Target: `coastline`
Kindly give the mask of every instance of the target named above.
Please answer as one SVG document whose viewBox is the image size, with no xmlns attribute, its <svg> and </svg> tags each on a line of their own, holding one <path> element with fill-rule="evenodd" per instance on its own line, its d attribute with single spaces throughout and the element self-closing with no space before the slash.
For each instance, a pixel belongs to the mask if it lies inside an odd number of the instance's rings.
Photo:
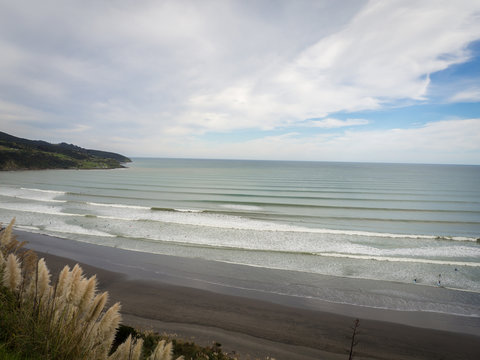
<svg viewBox="0 0 480 360">
<path fill-rule="evenodd" d="M 480 348 L 474 346 L 480 339 L 480 319 L 438 313 L 397 311 L 342 304 L 276 293 L 265 288 L 269 283 L 273 290 L 277 283 L 287 282 L 293 286 L 299 281 L 310 287 L 315 280 L 315 286 L 328 288 L 357 286 L 364 289 L 378 282 L 289 272 L 208 261 L 142 253 L 106 247 L 16 230 L 18 239 L 28 241 L 27 246 L 45 258 L 52 273 L 56 274 L 66 263 L 72 264 L 79 262 L 89 275 L 97 273 L 101 289 L 109 291 L 112 301 L 121 301 L 124 324 L 140 328 L 178 334 L 183 338 L 206 344 L 216 341 L 220 342 L 225 352 L 235 351 L 242 358 L 271 356 L 277 359 L 343 359 L 348 353 L 353 321 L 360 318 L 359 343 L 355 349 L 357 359 L 367 358 L 390 359 L 472 359 L 480 357 Z M 393 284 L 394 291 L 423 288 L 404 284 Z M 441 296 L 450 294 L 448 289 L 423 289 Z"/>
</svg>

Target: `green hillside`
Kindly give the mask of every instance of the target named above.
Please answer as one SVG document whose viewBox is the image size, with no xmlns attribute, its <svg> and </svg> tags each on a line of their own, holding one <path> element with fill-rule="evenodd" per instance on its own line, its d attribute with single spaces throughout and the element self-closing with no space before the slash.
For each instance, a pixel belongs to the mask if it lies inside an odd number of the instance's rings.
<svg viewBox="0 0 480 360">
<path fill-rule="evenodd" d="M 44 169 L 108 169 L 125 167 L 121 164 L 132 161 L 128 158 L 119 154 L 97 150 L 85 149 L 68 143 L 53 144 L 39 140 L 31 140 L 19 138 L 0 131 L 0 170 Z"/>
</svg>

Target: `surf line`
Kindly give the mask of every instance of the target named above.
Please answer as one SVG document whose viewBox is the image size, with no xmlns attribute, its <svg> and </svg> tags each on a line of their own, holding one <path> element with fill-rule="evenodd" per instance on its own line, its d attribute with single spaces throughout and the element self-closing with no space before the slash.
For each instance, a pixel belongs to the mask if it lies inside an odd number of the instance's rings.
<svg viewBox="0 0 480 360">
<path fill-rule="evenodd" d="M 383 257 L 379 256 L 359 255 L 350 254 L 330 253 L 314 253 L 315 255 L 328 257 L 347 258 L 367 260 L 372 260 L 394 262 L 402 262 L 423 263 L 445 265 L 465 266 L 474 267 L 480 267 L 480 263 L 472 262 L 449 261 L 429 259 L 402 258 L 396 257 Z"/>
</svg>

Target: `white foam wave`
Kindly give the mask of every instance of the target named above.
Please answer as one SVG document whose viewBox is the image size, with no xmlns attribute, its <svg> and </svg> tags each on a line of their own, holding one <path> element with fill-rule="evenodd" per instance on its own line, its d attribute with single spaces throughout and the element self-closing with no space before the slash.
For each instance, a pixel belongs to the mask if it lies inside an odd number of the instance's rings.
<svg viewBox="0 0 480 360">
<path fill-rule="evenodd" d="M 66 201 L 66 200 L 46 199 L 41 199 L 37 197 L 21 196 L 15 196 L 15 198 L 18 198 L 26 200 L 32 200 L 46 202 L 63 203 L 67 202 Z"/>
<path fill-rule="evenodd" d="M 36 231 L 34 232 L 40 231 L 40 228 L 35 226 L 21 225 L 16 225 L 15 228 L 22 230 L 31 231 Z"/>
<path fill-rule="evenodd" d="M 432 235 L 386 233 L 350 230 L 341 230 L 322 228 L 313 228 L 279 223 L 268 221 L 251 219 L 240 216 L 223 214 L 209 213 L 196 209 L 165 209 L 131 205 L 95 203 L 90 202 L 87 204 L 106 209 L 97 214 L 98 217 L 109 218 L 114 220 L 131 221 L 147 221 L 160 222 L 216 228 L 240 230 L 247 230 L 271 232 L 309 233 L 341 236 L 390 238 L 395 239 L 416 239 L 439 240 L 468 241 L 475 242 L 477 238 L 461 237 L 440 237 Z M 108 211 L 108 209 L 116 209 L 116 212 Z"/>
<path fill-rule="evenodd" d="M 345 230 L 323 229 L 317 229 L 301 228 L 298 230 L 308 232 L 328 234 L 348 235 L 357 236 L 374 237 L 397 238 L 420 239 L 432 239 L 443 240 L 466 241 L 476 241 L 476 238 L 462 237 L 449 237 L 447 236 L 443 237 L 431 235 L 413 234 L 382 233 L 378 232 L 359 231 L 351 230 Z M 292 231 L 298 231 L 297 229 Z M 300 230 L 301 229 L 306 229 L 304 230 Z"/>
<path fill-rule="evenodd" d="M 436 239 L 462 241 L 471 241 L 475 242 L 476 238 L 460 237 L 444 237 L 440 238 L 432 235 L 404 234 L 387 233 L 347 230 L 338 230 L 322 228 L 310 228 L 266 221 L 256 220 L 250 219 L 243 217 L 219 214 L 207 214 L 203 213 L 183 215 L 166 211 L 158 211 L 150 216 L 141 218 L 146 220 L 169 222 L 191 225 L 244 230 L 269 231 L 280 232 L 292 232 L 355 236 L 372 237 L 419 239 Z"/>
<path fill-rule="evenodd" d="M 64 192 L 36 189 L 24 188 L 4 187 L 0 187 L 0 195 L 2 196 L 26 200 L 31 200 L 43 202 L 54 202 L 63 203 L 67 201 L 61 200 L 56 199 L 57 197 L 65 194 Z"/>
<path fill-rule="evenodd" d="M 420 263 L 431 264 L 446 265 L 459 266 L 480 267 L 480 263 L 474 262 L 449 261 L 432 259 L 414 258 L 390 257 L 381 256 L 361 255 L 350 254 L 336 253 L 315 253 L 315 255 L 328 257 L 345 258 L 357 259 L 368 260 L 385 261 L 392 262 L 403 262 Z"/>
<path fill-rule="evenodd" d="M 203 211 L 204 210 L 192 209 L 182 209 L 178 208 L 180 209 L 173 209 L 178 212 L 193 213 L 202 213 Z"/>
<path fill-rule="evenodd" d="M 86 202 L 85 205 L 95 207 L 93 214 L 101 218 L 125 221 L 152 221 L 215 228 L 239 230 L 247 230 L 267 232 L 278 232 L 307 233 L 357 237 L 403 239 L 417 239 L 463 241 L 477 242 L 477 238 L 465 237 L 439 237 L 432 235 L 387 233 L 351 230 L 342 230 L 323 228 L 313 228 L 261 220 L 251 219 L 241 216 L 204 212 L 204 210 L 183 208 L 171 209 L 152 208 L 144 206 L 110 203 Z M 61 208 L 52 206 L 44 207 L 39 207 L 40 204 L 15 204 L 0 203 L 0 208 L 19 211 L 43 213 L 64 216 L 82 216 L 82 214 L 72 214 L 63 212 Z M 63 200 L 57 200 L 52 198 L 64 192 L 34 189 L 37 194 L 46 194 L 41 201 L 54 202 L 66 202 Z M 0 196 L 8 191 L 10 197 L 12 194 L 19 195 L 13 188 L 0 188 Z"/>
<path fill-rule="evenodd" d="M 166 222 L 189 225 L 245 230 L 264 231 L 309 233 L 354 236 L 371 237 L 418 239 L 464 241 L 476 242 L 477 238 L 456 236 L 450 237 L 439 237 L 432 235 L 387 233 L 350 230 L 340 230 L 324 228 L 312 228 L 251 219 L 239 216 L 222 214 L 204 213 L 203 210 L 178 208 L 170 210 L 154 209 L 144 206 L 110 203 L 86 202 L 87 205 L 107 209 L 119 209 L 118 213 L 102 212 L 99 215 L 113 219 L 124 220 L 145 220 Z M 66 200 L 57 200 L 56 197 L 67 193 L 61 191 L 47 190 L 32 188 L 17 188 L 5 187 L 0 189 L 0 195 L 39 201 L 64 203 Z M 23 211 L 34 212 L 43 212 L 49 214 L 57 214 L 63 216 L 77 216 L 77 214 L 70 214 L 61 212 L 57 209 L 50 208 L 37 210 L 28 205 Z M 224 208 L 253 211 L 262 209 L 256 206 L 232 204 L 225 204 Z M 121 212 L 122 208 L 129 212 Z M 0 208 L 6 208 L 2 203 Z M 19 207 L 14 210 L 22 211 Z"/>
<path fill-rule="evenodd" d="M 104 237 L 116 237 L 116 235 L 110 234 L 105 232 L 74 225 L 63 224 L 59 226 L 48 226 L 43 230 L 47 231 L 59 233 L 65 233 L 79 235 L 84 235 Z"/>
<path fill-rule="evenodd" d="M 30 191 L 45 193 L 47 193 L 59 195 L 65 195 L 66 193 L 67 192 L 51 190 L 47 190 L 32 188 L 26 188 L 22 187 L 19 189 Z"/>
<path fill-rule="evenodd" d="M 141 206 L 133 205 L 118 204 L 108 203 L 101 203 L 91 202 L 87 202 L 85 203 L 92 206 L 107 207 L 114 208 L 118 208 L 123 209 L 121 208 L 129 209 L 133 209 L 150 210 L 150 207 Z"/>
<path fill-rule="evenodd" d="M 17 203 L 0 203 L 0 209 L 12 211 L 15 211 L 29 213 L 33 213 L 50 215 L 69 216 L 83 216 L 79 214 L 66 213 L 61 211 L 61 208 L 57 207 L 38 204 L 26 204 L 28 205 Z"/>
<path fill-rule="evenodd" d="M 320 243 L 317 239 L 313 242 L 307 239 L 295 243 L 295 248 L 302 249 L 306 252 L 319 253 L 338 253 L 365 256 L 373 256 L 395 258 L 424 258 L 428 259 L 435 258 L 443 259 L 476 258 L 480 259 L 480 248 L 475 246 L 469 246 L 462 244 L 454 244 L 447 242 L 438 245 L 426 244 L 422 242 L 416 242 L 415 245 L 411 244 L 407 247 L 401 246 L 392 248 L 388 248 L 384 246 L 380 247 L 378 245 L 366 244 L 362 244 L 348 241 L 338 242 L 329 241 Z M 284 241 L 284 246 L 287 250 L 293 246 Z"/>
</svg>

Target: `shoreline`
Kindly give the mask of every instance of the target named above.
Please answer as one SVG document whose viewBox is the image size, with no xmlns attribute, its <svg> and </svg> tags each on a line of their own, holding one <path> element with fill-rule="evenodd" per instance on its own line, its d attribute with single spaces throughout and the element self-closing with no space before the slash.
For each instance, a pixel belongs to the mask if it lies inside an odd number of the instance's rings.
<svg viewBox="0 0 480 360">
<path fill-rule="evenodd" d="M 206 344 L 216 341 L 222 343 L 223 351 L 256 357 L 272 356 L 278 359 L 343 359 L 348 354 L 352 323 L 356 318 L 360 319 L 359 345 L 355 348 L 356 358 L 401 359 L 430 359 L 434 358 L 471 359 L 480 358 L 480 350 L 474 346 L 480 339 L 480 318 L 458 316 L 420 311 L 398 311 L 335 303 L 270 292 L 263 288 L 286 282 L 293 287 L 300 281 L 306 286 L 316 286 L 328 289 L 340 287 L 370 288 L 373 292 L 380 282 L 306 274 L 300 275 L 290 271 L 273 270 L 201 260 L 150 254 L 112 248 L 16 230 L 17 239 L 29 241 L 27 246 L 46 259 L 49 268 L 54 275 L 67 263 L 72 264 L 79 262 L 89 275 L 97 273 L 102 290 L 109 291 L 112 301 L 121 301 L 124 323 L 140 328 L 179 333 L 184 339 Z M 392 284 L 393 291 L 418 291 L 420 286 L 404 284 Z M 452 294 L 448 289 L 421 289 L 441 296 Z"/>
</svg>

